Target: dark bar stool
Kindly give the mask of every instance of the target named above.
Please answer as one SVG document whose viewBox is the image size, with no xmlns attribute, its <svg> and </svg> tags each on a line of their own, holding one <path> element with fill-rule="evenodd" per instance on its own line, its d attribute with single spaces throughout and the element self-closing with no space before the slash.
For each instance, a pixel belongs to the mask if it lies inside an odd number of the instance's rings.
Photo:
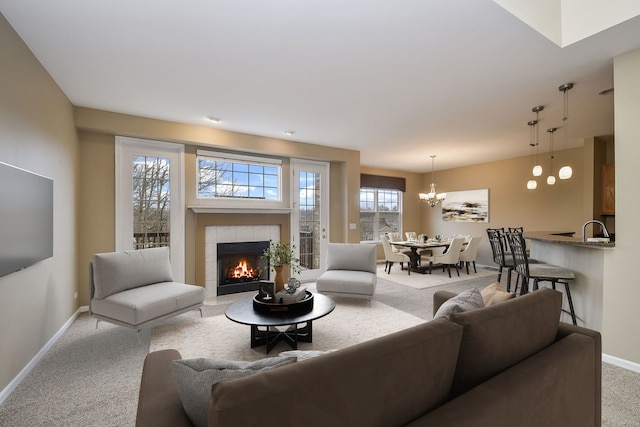
<svg viewBox="0 0 640 427">
<path fill-rule="evenodd" d="M 499 272 L 497 280 L 500 283 L 504 268 L 507 270 L 507 290 L 510 291 L 511 283 L 511 276 L 514 269 L 513 261 L 506 256 L 505 244 L 507 244 L 504 235 L 504 229 L 500 228 L 487 228 L 487 232 L 493 255 L 493 261 L 499 266 Z M 518 285 L 518 277 L 516 283 L 516 290 Z"/>
<path fill-rule="evenodd" d="M 525 241 L 521 233 L 517 232 L 515 233 L 506 233 L 513 257 L 514 267 L 515 272 L 523 279 L 520 291 L 520 295 L 525 295 L 528 291 L 529 282 L 533 279 L 533 291 L 537 290 L 539 282 L 550 282 L 554 291 L 556 288 L 556 284 L 559 283 L 564 285 L 570 311 L 562 310 L 571 315 L 573 324 L 577 325 L 576 317 L 570 291 L 569 280 L 575 279 L 575 275 L 572 271 L 562 267 L 550 264 L 540 263 L 530 264 L 528 260 Z"/>
</svg>

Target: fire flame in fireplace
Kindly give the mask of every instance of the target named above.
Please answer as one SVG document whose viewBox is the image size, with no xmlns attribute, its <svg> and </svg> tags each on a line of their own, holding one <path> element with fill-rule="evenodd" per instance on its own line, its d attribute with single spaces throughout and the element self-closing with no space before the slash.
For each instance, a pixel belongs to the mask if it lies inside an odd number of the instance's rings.
<svg viewBox="0 0 640 427">
<path fill-rule="evenodd" d="M 241 260 L 236 267 L 232 268 L 231 271 L 230 277 L 235 279 L 248 278 L 254 278 L 259 277 L 259 270 L 251 267 L 247 265 L 247 260 Z"/>
</svg>

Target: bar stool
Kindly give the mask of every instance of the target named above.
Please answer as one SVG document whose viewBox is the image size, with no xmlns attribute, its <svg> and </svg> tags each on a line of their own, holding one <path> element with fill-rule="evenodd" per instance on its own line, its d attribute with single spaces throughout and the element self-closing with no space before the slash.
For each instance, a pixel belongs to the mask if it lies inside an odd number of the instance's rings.
<svg viewBox="0 0 640 427">
<path fill-rule="evenodd" d="M 507 244 L 504 238 L 504 229 L 500 228 L 493 229 L 489 228 L 488 227 L 487 232 L 493 255 L 493 261 L 499 266 L 499 271 L 497 281 L 500 282 L 504 268 L 507 270 L 507 290 L 510 292 L 512 272 L 514 268 L 513 262 L 506 257 L 505 244 Z M 516 290 L 518 285 L 518 278 L 517 276 L 516 285 Z"/>
<path fill-rule="evenodd" d="M 525 295 L 528 291 L 529 282 L 533 279 L 533 291 L 537 290 L 539 282 L 550 282 L 554 291 L 556 288 L 556 284 L 559 283 L 564 285 L 570 311 L 562 310 L 571 315 L 573 324 L 577 325 L 576 317 L 570 291 L 569 280 L 575 279 L 575 275 L 572 271 L 562 267 L 550 264 L 542 263 L 529 264 L 525 241 L 521 233 L 517 232 L 515 233 L 506 233 L 513 257 L 514 267 L 514 271 L 523 278 L 519 295 Z"/>
</svg>

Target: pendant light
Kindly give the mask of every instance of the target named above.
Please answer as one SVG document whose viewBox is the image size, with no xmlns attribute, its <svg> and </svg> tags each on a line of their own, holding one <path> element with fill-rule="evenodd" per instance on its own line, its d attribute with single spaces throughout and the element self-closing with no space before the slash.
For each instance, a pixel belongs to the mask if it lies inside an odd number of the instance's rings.
<svg viewBox="0 0 640 427">
<path fill-rule="evenodd" d="M 555 177 L 553 174 L 553 161 L 554 157 L 553 144 L 553 133 L 558 129 L 556 128 L 551 128 L 547 129 L 548 134 L 549 132 L 550 138 L 550 155 L 549 160 L 550 158 L 549 165 L 550 175 L 548 175 L 547 180 L 547 184 L 550 185 L 554 185 L 556 181 Z"/>
<path fill-rule="evenodd" d="M 534 138 L 535 138 L 535 128 L 534 128 L 537 124 L 537 120 L 532 120 L 527 123 L 530 128 L 530 137 L 529 144 L 531 148 L 532 154 L 532 164 L 536 165 L 537 161 L 537 157 L 538 156 L 534 157 L 534 150 L 536 146 Z M 537 188 L 537 181 L 531 178 L 527 183 L 527 188 L 532 190 Z"/>
<path fill-rule="evenodd" d="M 568 96 L 568 91 L 574 87 L 573 83 L 567 83 L 559 86 L 559 91 L 564 92 L 564 110 L 562 119 L 564 123 L 564 145 L 565 157 L 569 157 L 566 153 L 567 147 L 567 143 L 569 130 L 568 123 L 569 125 Z M 572 170 L 571 166 L 567 164 L 561 167 L 559 171 L 559 178 L 564 180 L 571 178 L 572 174 Z"/>
<path fill-rule="evenodd" d="M 544 106 L 537 106 L 532 108 L 532 111 L 536 113 L 536 119 L 534 125 L 534 134 L 535 142 L 534 140 L 535 148 L 535 164 L 533 167 L 532 172 L 533 176 L 541 176 L 543 172 L 542 166 L 540 164 L 538 158 L 539 133 L 539 125 L 538 127 L 539 119 L 539 112 L 544 110 Z"/>
<path fill-rule="evenodd" d="M 434 207 L 441 202 L 445 200 L 446 196 L 446 193 L 436 193 L 436 190 L 434 180 L 434 163 L 435 155 L 431 155 L 432 163 L 432 178 L 430 186 L 430 193 L 419 193 L 419 198 L 427 203 L 429 206 Z"/>
</svg>

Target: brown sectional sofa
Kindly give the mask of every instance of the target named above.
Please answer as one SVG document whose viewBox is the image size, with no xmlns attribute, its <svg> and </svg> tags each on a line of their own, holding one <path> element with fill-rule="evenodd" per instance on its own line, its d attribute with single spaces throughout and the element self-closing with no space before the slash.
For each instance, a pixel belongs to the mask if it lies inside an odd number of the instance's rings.
<svg viewBox="0 0 640 427">
<path fill-rule="evenodd" d="M 415 327 L 314 358 L 243 378 L 221 382 L 212 387 L 209 403 L 209 426 L 477 426 L 600 426 L 601 419 L 601 338 L 598 332 L 558 322 L 563 295 L 550 289 L 541 290 L 495 305 L 452 315 L 450 320 L 439 318 Z M 181 357 L 175 349 L 149 353 L 143 369 L 137 419 L 137 426 L 191 426 L 182 408 L 170 367 L 170 361 Z M 434 311 L 453 293 L 439 292 L 434 297 Z"/>
</svg>

